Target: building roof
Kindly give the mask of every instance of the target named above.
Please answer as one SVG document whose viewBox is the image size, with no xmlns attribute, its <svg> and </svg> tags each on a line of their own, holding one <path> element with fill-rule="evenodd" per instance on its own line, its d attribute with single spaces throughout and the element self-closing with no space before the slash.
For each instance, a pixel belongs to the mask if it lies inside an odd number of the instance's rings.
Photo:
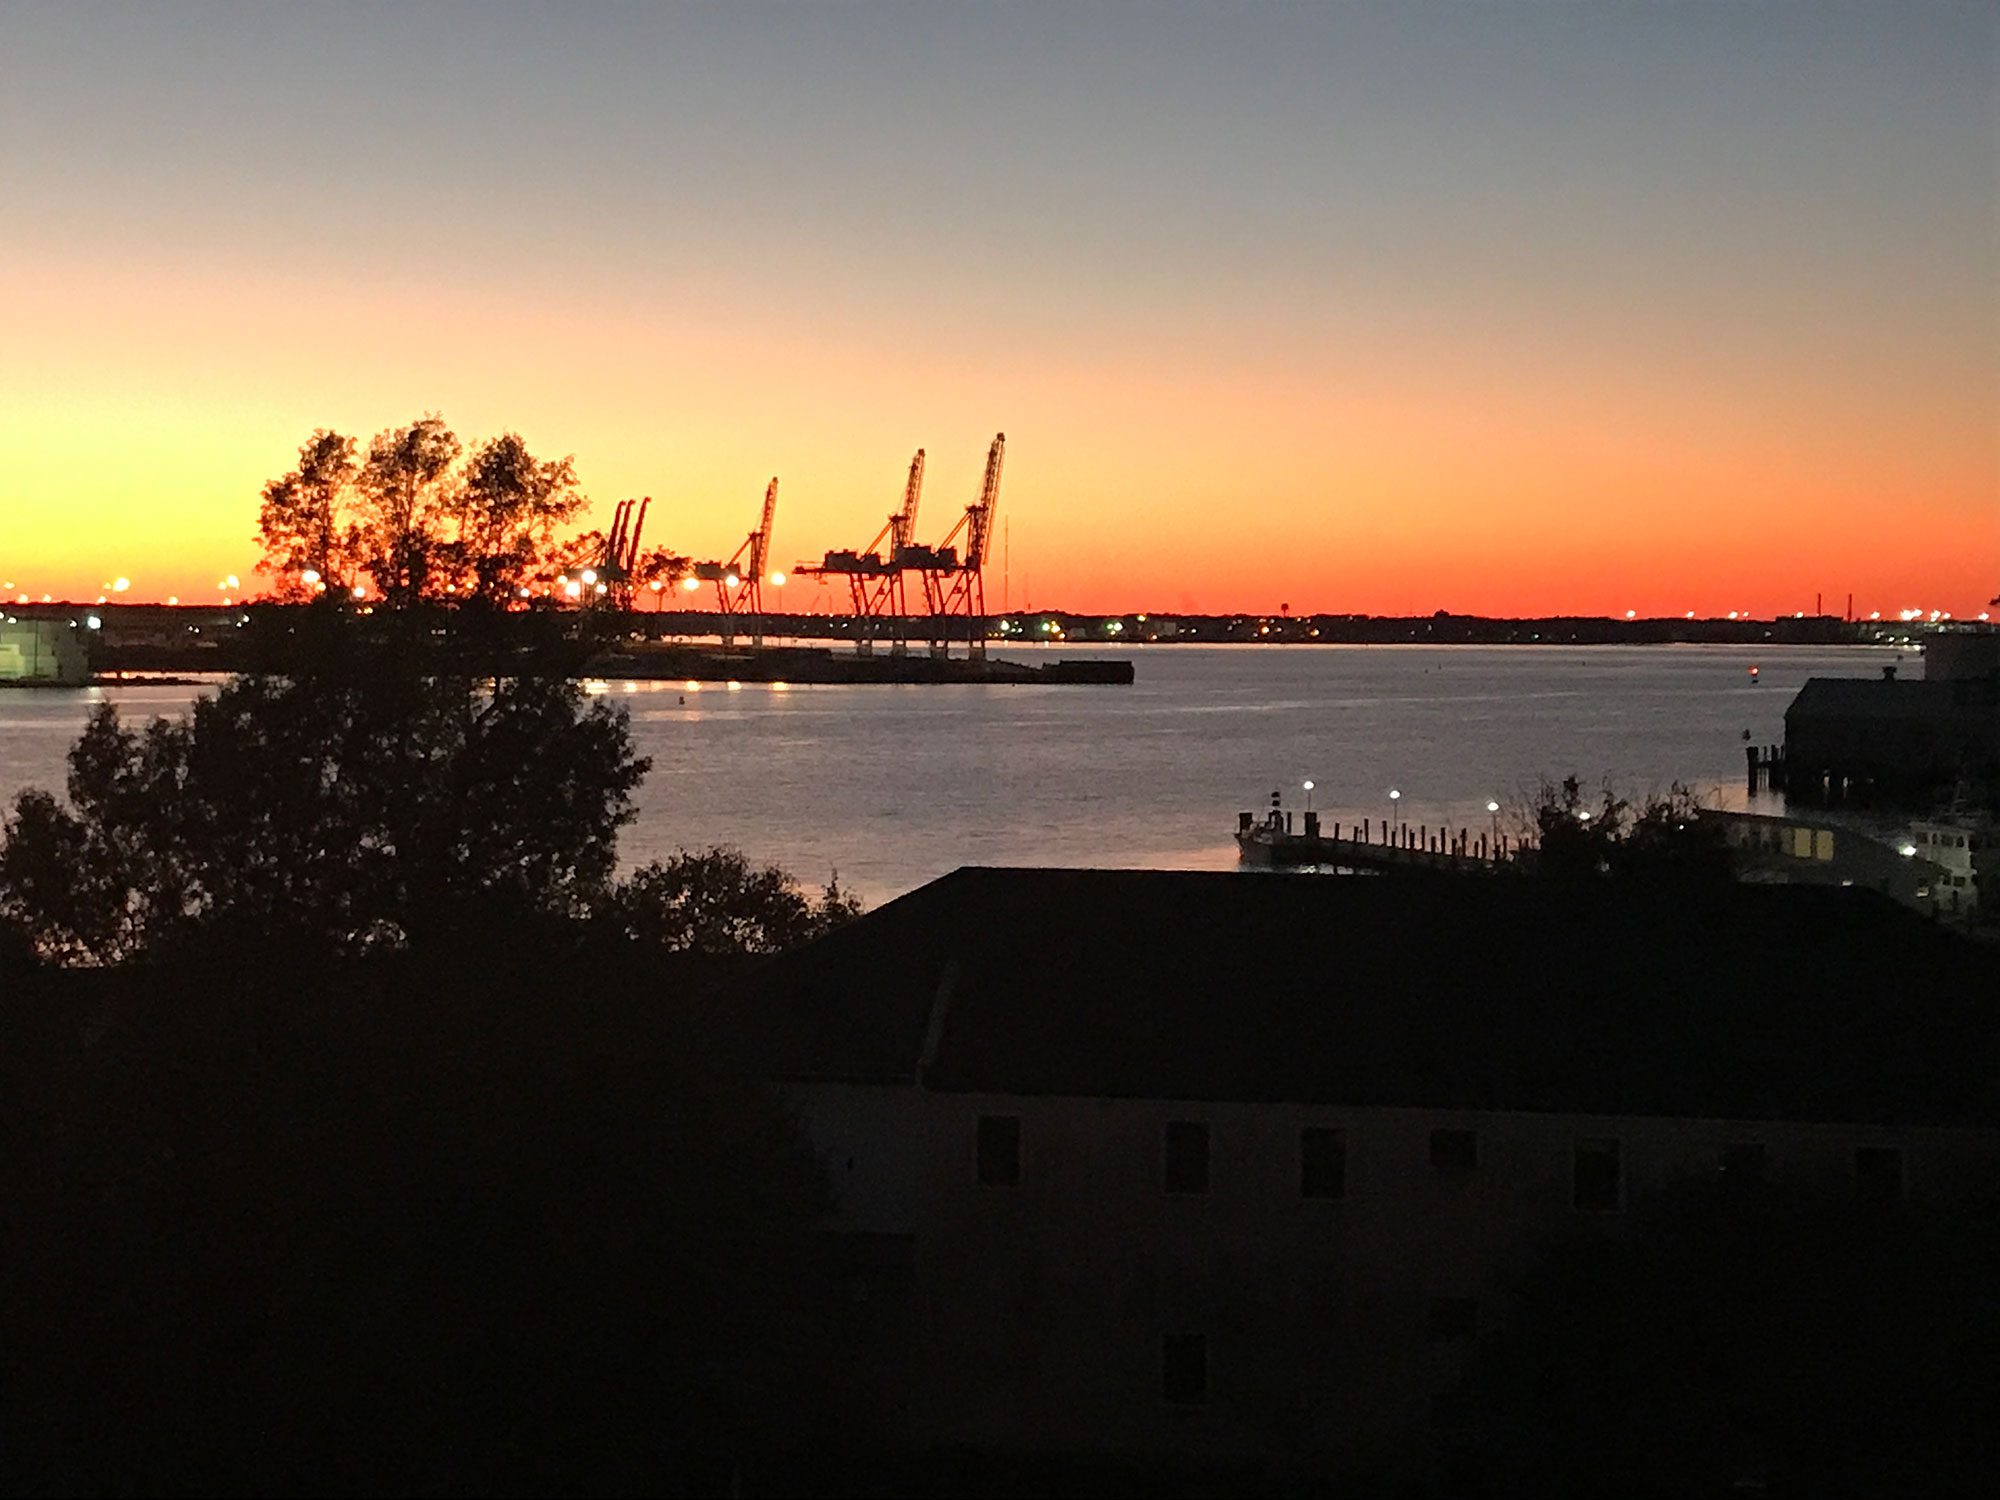
<svg viewBox="0 0 2000 1500">
<path fill-rule="evenodd" d="M 776 964 L 746 1004 L 757 1065 L 777 1077 L 911 1083 L 948 1091 L 1727 1118 L 2000 1124 L 2000 1029 L 1992 953 L 1864 891 L 1738 887 L 1697 899 L 1606 882 L 1580 889 L 1534 880 L 966 868 L 923 887 Z"/>
<path fill-rule="evenodd" d="M 1871 678 L 1810 678 L 1801 688 L 1784 713 L 1788 728 L 1810 719 L 1948 720 L 1961 719 L 1988 721 L 2000 713 L 2000 694 L 1991 680 L 1971 679 L 1926 680 Z"/>
</svg>

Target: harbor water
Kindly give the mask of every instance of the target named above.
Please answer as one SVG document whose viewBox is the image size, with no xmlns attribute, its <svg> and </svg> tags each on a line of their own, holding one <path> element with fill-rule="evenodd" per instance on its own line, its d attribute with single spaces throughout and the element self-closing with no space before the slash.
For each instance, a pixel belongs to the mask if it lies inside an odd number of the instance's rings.
<svg viewBox="0 0 2000 1500">
<path fill-rule="evenodd" d="M 1110 653 L 1136 662 L 1133 686 L 590 683 L 629 711 L 636 747 L 653 762 L 620 848 L 627 863 L 722 843 L 820 884 L 832 873 L 874 905 L 963 864 L 1231 869 L 1236 812 L 1265 807 L 1274 788 L 1302 808 L 1306 780 L 1327 823 L 1384 819 L 1483 831 L 1508 820 L 1544 775 L 1641 795 L 1682 781 L 1722 806 L 1745 807 L 1743 746 L 1781 742 L 1783 709 L 1808 675 L 1874 676 L 1897 655 L 1884 648 L 1594 647 L 1141 646 Z M 0 693 L 0 798 L 33 784 L 60 790 L 66 749 L 96 702 L 111 700 L 129 720 L 183 712 L 197 687 L 135 685 Z"/>
</svg>

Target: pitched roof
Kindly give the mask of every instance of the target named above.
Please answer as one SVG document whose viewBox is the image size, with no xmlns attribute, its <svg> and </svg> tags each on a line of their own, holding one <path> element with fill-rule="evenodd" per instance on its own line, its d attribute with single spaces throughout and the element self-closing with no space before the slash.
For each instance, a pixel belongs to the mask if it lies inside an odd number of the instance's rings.
<svg viewBox="0 0 2000 1500">
<path fill-rule="evenodd" d="M 958 1091 L 1744 1118 L 2000 1124 L 2000 994 L 1991 953 L 1863 891 L 1741 886 L 1700 902 L 1608 882 L 1578 890 L 1526 879 L 1405 878 L 966 868 L 932 883 L 776 964 L 747 1006 L 759 1066 L 780 1077 L 911 1082 L 924 1056 L 927 1087 Z"/>
</svg>

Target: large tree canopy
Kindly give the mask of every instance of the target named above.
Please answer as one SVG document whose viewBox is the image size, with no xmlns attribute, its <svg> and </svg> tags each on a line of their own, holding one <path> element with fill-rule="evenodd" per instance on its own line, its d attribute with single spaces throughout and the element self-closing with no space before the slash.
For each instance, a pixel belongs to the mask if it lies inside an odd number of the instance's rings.
<svg viewBox="0 0 2000 1500">
<path fill-rule="evenodd" d="M 355 952 L 393 944 L 469 905 L 575 917 L 606 898 L 614 870 L 616 830 L 633 816 L 630 795 L 648 767 L 632 750 L 623 712 L 586 701 L 571 681 L 527 675 L 486 686 L 379 651 L 295 679 L 240 677 L 180 719 L 129 729 L 108 704 L 96 712 L 69 757 L 68 806 L 40 790 L 19 797 L 0 846 L 0 911 L 26 930 L 42 956 L 67 962 L 106 963 L 173 950 L 218 933 L 287 941 L 324 951 Z"/>
<path fill-rule="evenodd" d="M 476 600 L 499 608 L 516 604 L 531 583 L 549 581 L 576 556 L 584 567 L 601 559 L 606 539 L 598 532 L 558 546 L 555 533 L 578 517 L 589 504 L 577 485 L 573 458 L 540 460 L 513 431 L 467 447 L 440 415 L 434 413 L 377 434 L 363 448 L 354 437 L 320 428 L 301 447 L 296 468 L 264 485 L 259 515 L 260 571 L 273 578 L 273 596 L 287 603 L 343 594 L 366 578 L 384 602 L 396 608 L 439 599 Z M 686 565 L 677 555 L 657 548 L 652 571 L 677 578 Z"/>
<path fill-rule="evenodd" d="M 477 447 L 469 458 L 450 510 L 458 532 L 449 545 L 458 574 L 457 591 L 485 602 L 504 606 L 521 591 L 539 556 L 546 551 L 557 526 L 573 519 L 586 503 L 576 487 L 573 460 L 542 461 L 535 459 L 517 433 L 505 433 Z"/>
<path fill-rule="evenodd" d="M 756 867 L 738 850 L 721 847 L 698 851 L 679 850 L 670 860 L 650 862 L 620 884 L 603 907 L 610 925 L 630 939 L 671 951 L 715 954 L 770 953 L 796 947 L 860 914 L 860 901 L 840 888 L 836 874 L 816 899 L 804 892 L 792 876 L 777 866 Z"/>
</svg>

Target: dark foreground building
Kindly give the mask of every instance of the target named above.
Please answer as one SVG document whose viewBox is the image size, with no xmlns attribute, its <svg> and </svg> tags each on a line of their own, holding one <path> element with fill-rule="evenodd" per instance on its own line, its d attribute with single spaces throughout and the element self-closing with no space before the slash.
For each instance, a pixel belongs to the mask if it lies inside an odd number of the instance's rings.
<svg viewBox="0 0 2000 1500">
<path fill-rule="evenodd" d="M 871 1336 L 854 1374 L 886 1440 L 999 1453 L 1141 1458 L 1302 1457 L 1351 1473 L 1425 1473 L 1461 1422 L 1468 1352 L 1506 1313 L 1506 1289 L 1537 1247 L 1576 1233 L 1615 1236 L 1667 1185 L 1733 1170 L 1842 1194 L 1858 1208 L 1974 1199 L 2000 1172 L 2000 1077 L 1994 956 L 1869 892 L 1779 887 L 1694 895 L 1600 883 L 1577 889 L 1529 881 L 1329 878 L 1142 872 L 961 869 L 779 963 L 753 1005 L 760 1067 L 782 1079 L 840 1194 L 831 1229 Z"/>
<path fill-rule="evenodd" d="M 1942 804 L 1958 792 L 2000 789 L 2000 632 L 1940 632 L 1926 642 L 1923 678 L 1902 677 L 1890 666 L 1877 678 L 1810 678 L 1785 711 L 1784 791 L 1794 802 L 1920 808 Z"/>
</svg>

